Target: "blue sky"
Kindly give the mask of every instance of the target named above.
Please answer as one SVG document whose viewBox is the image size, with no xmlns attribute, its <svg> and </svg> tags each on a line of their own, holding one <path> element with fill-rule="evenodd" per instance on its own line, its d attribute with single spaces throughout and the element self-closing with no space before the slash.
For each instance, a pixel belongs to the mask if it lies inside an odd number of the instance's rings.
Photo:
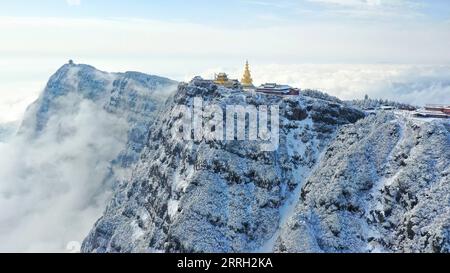
<svg viewBox="0 0 450 273">
<path fill-rule="evenodd" d="M 427 1 L 413 0 L 263 0 L 229 0 L 225 1 L 203 0 L 191 0 L 187 1 L 179 0 L 129 0 L 125 2 L 120 0 L 42 0 L 38 1 L 28 0 L 1 0 L 0 16 L 21 16 L 78 17 L 113 18 L 122 17 L 151 19 L 173 21 L 183 21 L 204 24 L 211 24 L 225 26 L 240 24 L 248 25 L 267 24 L 277 24 L 299 22 L 307 23 L 317 21 L 348 21 L 366 19 L 364 20 L 379 21 L 388 20 L 393 23 L 400 23 L 407 19 L 413 20 L 417 22 L 436 21 L 445 21 L 450 19 L 450 6 L 447 0 L 431 0 Z"/>
</svg>

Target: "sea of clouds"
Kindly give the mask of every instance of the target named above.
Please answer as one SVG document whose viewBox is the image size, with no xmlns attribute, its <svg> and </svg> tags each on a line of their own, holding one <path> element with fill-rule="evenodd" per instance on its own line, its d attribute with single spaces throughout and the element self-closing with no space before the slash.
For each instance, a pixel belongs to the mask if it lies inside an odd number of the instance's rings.
<svg viewBox="0 0 450 273">
<path fill-rule="evenodd" d="M 110 196 L 111 187 L 105 179 L 111 171 L 111 162 L 126 145 L 128 124 L 124 120 L 106 112 L 95 103 L 72 96 L 60 98 L 58 109 L 51 117 L 44 131 L 36 137 L 32 135 L 33 128 L 20 128 L 21 134 L 11 138 L 0 144 L 0 252 L 64 252 L 70 242 L 75 242 L 70 250 L 76 250 L 95 222 L 101 215 Z M 33 107 L 28 111 L 34 112 Z"/>
</svg>

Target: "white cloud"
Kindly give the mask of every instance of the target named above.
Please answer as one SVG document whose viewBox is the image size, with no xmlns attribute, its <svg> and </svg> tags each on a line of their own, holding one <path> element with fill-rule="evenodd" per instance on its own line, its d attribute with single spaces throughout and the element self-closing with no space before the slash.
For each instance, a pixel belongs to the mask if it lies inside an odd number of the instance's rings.
<svg viewBox="0 0 450 273">
<path fill-rule="evenodd" d="M 0 144 L 3 143 L 8 142 L 10 138 L 11 138 L 15 135 L 17 128 L 18 130 L 19 122 L 9 122 L 7 123 L 0 123 Z"/>
<path fill-rule="evenodd" d="M 81 242 L 103 211 L 110 194 L 111 185 L 107 185 L 104 179 L 110 171 L 110 163 L 125 146 L 127 127 L 126 122 L 106 112 L 93 103 L 74 96 L 62 98 L 58 101 L 60 108 L 51 118 L 45 131 L 36 139 L 30 139 L 25 135 L 12 138 L 8 143 L 0 145 L 0 252 L 63 252 L 70 241 Z"/>
<path fill-rule="evenodd" d="M 19 83 L 8 84 L 6 83 L 0 84 L 0 114 L 0 123 L 4 123 L 18 121 L 20 120 L 25 110 L 38 96 L 39 91 L 41 88 L 38 83 L 29 82 L 23 81 L 25 82 Z"/>
<path fill-rule="evenodd" d="M 249 0 L 244 2 L 251 5 L 263 6 L 265 7 L 278 8 L 280 9 L 285 8 L 289 8 L 294 6 L 296 5 L 288 1 L 282 1 L 278 0 L 274 1 Z"/>
<path fill-rule="evenodd" d="M 320 4 L 328 9 L 325 13 L 327 16 L 334 15 L 346 16 L 355 18 L 372 20 L 391 19 L 397 20 L 403 18 L 415 18 L 423 16 L 420 11 L 424 4 L 416 1 L 408 0 L 307 0 L 307 1 Z"/>
<path fill-rule="evenodd" d="M 324 4 L 338 5 L 356 7 L 362 6 L 366 4 L 364 1 L 358 0 L 309 0 L 307 1 L 312 2 Z"/>
<path fill-rule="evenodd" d="M 329 5 L 342 6 L 358 8 L 377 7 L 383 8 L 390 7 L 414 8 L 421 6 L 420 4 L 414 1 L 408 0 L 308 0 L 306 1 Z"/>
<path fill-rule="evenodd" d="M 106 20 L 94 19 L 28 18 L 0 17 L 0 30 L 2 34 L 2 42 L 0 46 L 0 52 L 18 55 L 37 54 L 51 56 L 93 56 L 108 57 L 112 59 L 137 57 L 156 58 L 185 58 L 179 63 L 186 63 L 186 58 L 205 58 L 221 61 L 237 56 L 244 58 L 249 56 L 264 59 L 268 62 L 279 62 L 279 60 L 289 60 L 299 62 L 350 62 L 367 63 L 388 61 L 392 63 L 417 63 L 450 62 L 450 57 L 446 53 L 450 43 L 450 37 L 447 25 L 403 25 L 399 27 L 388 25 L 353 25 L 324 23 L 297 25 L 278 26 L 263 28 L 223 28 L 193 24 L 129 19 Z"/>
<path fill-rule="evenodd" d="M 70 6 L 77 6 L 81 5 L 81 0 L 66 0 L 66 3 Z"/>
</svg>

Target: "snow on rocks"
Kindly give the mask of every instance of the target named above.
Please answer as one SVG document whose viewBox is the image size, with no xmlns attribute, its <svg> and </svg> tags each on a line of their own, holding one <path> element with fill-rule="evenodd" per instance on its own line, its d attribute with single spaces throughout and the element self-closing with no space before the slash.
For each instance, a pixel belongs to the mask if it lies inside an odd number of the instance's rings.
<svg viewBox="0 0 450 273">
<path fill-rule="evenodd" d="M 309 96 L 282 97 L 269 95 L 245 93 L 241 91 L 219 87 L 210 82 L 195 79 L 191 82 L 180 84 L 177 94 L 169 99 L 151 127 L 147 144 L 130 181 L 116 191 L 113 199 L 103 215 L 84 242 L 82 250 L 86 252 L 140 252 L 144 251 L 187 252 L 247 252 L 260 250 L 277 232 L 287 212 L 291 210 L 292 198 L 296 196 L 308 171 L 314 167 L 320 153 L 334 137 L 339 127 L 365 117 L 363 113 L 324 96 L 319 99 Z M 263 151 L 257 143 L 246 141 L 184 141 L 172 136 L 175 118 L 171 114 L 176 105 L 192 105 L 195 97 L 201 97 L 205 102 L 219 105 L 223 108 L 229 105 L 280 105 L 280 146 L 275 152 Z M 136 240 L 124 235 L 136 220 L 143 220 L 137 212 L 143 209 L 151 216 L 140 224 L 145 229 L 145 235 Z"/>
<path fill-rule="evenodd" d="M 449 216 L 450 200 L 449 196 L 450 184 L 450 132 L 448 124 L 444 121 L 421 123 L 404 116 L 391 113 L 380 113 L 343 128 L 328 148 L 324 157 L 305 184 L 295 214 L 283 228 L 275 251 L 287 252 L 450 252 L 449 235 L 450 220 Z"/>
</svg>

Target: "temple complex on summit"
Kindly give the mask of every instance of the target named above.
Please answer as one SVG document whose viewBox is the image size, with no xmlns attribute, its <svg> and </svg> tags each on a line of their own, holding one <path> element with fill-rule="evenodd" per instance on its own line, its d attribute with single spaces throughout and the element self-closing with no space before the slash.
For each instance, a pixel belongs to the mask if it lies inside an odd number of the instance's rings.
<svg viewBox="0 0 450 273">
<path fill-rule="evenodd" d="M 230 79 L 226 73 L 220 73 L 216 74 L 213 82 L 218 85 L 220 85 L 229 88 L 234 88 L 238 87 L 247 92 L 253 92 L 269 94 L 274 95 L 300 95 L 300 89 L 292 87 L 288 85 L 280 85 L 276 83 L 268 83 L 264 84 L 259 87 L 254 86 L 249 63 L 250 62 L 246 61 L 242 78 L 240 82 L 234 79 Z"/>
</svg>

